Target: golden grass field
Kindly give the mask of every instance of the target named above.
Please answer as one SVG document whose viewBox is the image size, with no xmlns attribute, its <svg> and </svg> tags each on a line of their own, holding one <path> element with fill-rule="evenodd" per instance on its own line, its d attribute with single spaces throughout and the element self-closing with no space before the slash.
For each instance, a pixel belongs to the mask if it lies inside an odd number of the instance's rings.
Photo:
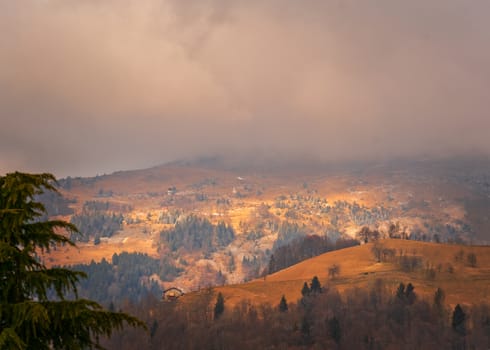
<svg viewBox="0 0 490 350">
<path fill-rule="evenodd" d="M 402 272 L 395 263 L 378 263 L 371 252 L 372 243 L 327 253 L 317 257 L 307 260 L 261 279 L 242 284 L 225 286 L 214 288 L 218 292 L 222 292 L 228 305 L 234 305 L 243 300 L 249 300 L 253 303 L 269 303 L 273 305 L 277 305 L 283 294 L 289 302 L 294 302 L 302 296 L 300 292 L 304 282 L 310 282 L 314 276 L 318 276 L 322 285 L 334 287 L 341 292 L 353 288 L 360 288 L 369 287 L 378 279 L 382 279 L 388 288 L 395 291 L 400 282 L 414 284 L 417 295 L 430 300 L 438 286 L 446 292 L 446 303 L 453 305 L 457 303 L 470 304 L 481 302 L 490 302 L 490 246 L 470 246 L 450 245 L 401 240 L 381 240 L 382 244 L 410 256 L 420 256 L 425 264 L 421 269 L 413 272 Z M 465 263 L 454 262 L 454 257 L 461 249 L 467 254 L 471 252 L 475 253 L 477 257 L 477 267 L 468 267 Z M 442 265 L 441 272 L 436 272 L 435 279 L 428 279 L 425 274 L 426 263 L 436 267 Z M 328 276 L 328 267 L 334 264 L 340 265 L 340 275 L 332 280 Z M 451 273 L 445 271 L 450 263 L 455 271 Z"/>
</svg>

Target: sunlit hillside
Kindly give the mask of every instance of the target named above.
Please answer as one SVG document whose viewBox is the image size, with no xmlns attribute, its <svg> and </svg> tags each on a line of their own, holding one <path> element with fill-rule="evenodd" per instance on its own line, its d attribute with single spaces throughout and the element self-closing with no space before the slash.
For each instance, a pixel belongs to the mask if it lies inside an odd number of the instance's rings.
<svg viewBox="0 0 490 350">
<path fill-rule="evenodd" d="M 310 259 L 261 279 L 242 284 L 219 287 L 215 291 L 221 291 L 229 304 L 233 305 L 245 299 L 257 304 L 265 302 L 274 305 L 278 304 L 282 295 L 285 295 L 287 300 L 294 302 L 301 298 L 301 290 L 304 282 L 311 283 L 312 277 L 317 276 L 325 289 L 334 288 L 342 292 L 356 288 L 372 287 L 378 279 L 383 281 L 386 288 L 390 289 L 394 292 L 400 283 L 412 283 L 418 295 L 431 301 L 437 288 L 442 288 L 446 294 L 446 301 L 450 304 L 472 304 L 482 302 L 490 302 L 490 246 L 465 246 L 428 243 L 393 239 L 391 240 L 382 240 L 377 244 L 385 249 L 394 249 L 397 257 L 387 262 L 378 262 L 373 253 L 373 243 L 332 252 Z M 411 271 L 405 271 L 396 258 L 401 256 L 419 259 L 419 265 Z M 475 267 L 469 266 L 467 256 L 472 253 L 476 256 Z M 333 276 L 329 275 L 329 269 L 334 265 L 339 265 L 339 272 Z"/>
<path fill-rule="evenodd" d="M 77 247 L 62 247 L 42 257 L 48 265 L 70 265 L 111 259 L 114 253 L 141 252 L 157 259 L 165 259 L 168 267 L 181 271 L 176 275 L 159 277 L 160 286 L 176 286 L 188 290 L 225 283 L 232 284 L 258 277 L 265 269 L 274 250 L 295 238 L 316 235 L 334 240 L 344 237 L 358 238 L 362 227 L 379 233 L 380 237 L 393 237 L 430 242 L 445 242 L 475 244 L 488 243 L 490 228 L 486 210 L 490 205 L 487 169 L 476 164 L 469 173 L 467 163 L 460 164 L 456 161 L 427 161 L 400 163 L 331 166 L 314 164 L 300 166 L 236 167 L 204 161 L 193 163 L 175 163 L 149 169 L 123 172 L 89 178 L 68 178 L 59 180 L 64 203 L 50 197 L 49 214 L 74 222 L 80 229 L 81 233 L 72 237 L 77 243 Z M 208 248 L 186 246 L 184 241 L 170 243 L 164 236 L 186 220 L 203 220 L 214 227 L 222 224 L 231 229 L 233 238 L 218 245 L 211 239 Z M 184 231 L 201 241 L 200 232 L 188 232 Z"/>
</svg>

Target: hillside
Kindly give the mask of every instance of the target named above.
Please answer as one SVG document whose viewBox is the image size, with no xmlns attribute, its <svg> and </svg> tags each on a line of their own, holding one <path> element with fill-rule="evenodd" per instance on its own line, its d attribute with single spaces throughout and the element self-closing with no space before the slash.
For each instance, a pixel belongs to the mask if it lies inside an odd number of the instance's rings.
<svg viewBox="0 0 490 350">
<path fill-rule="evenodd" d="M 234 305 L 245 299 L 257 304 L 266 303 L 277 305 L 282 295 L 289 301 L 294 302 L 301 298 L 301 289 L 304 282 L 310 283 L 313 277 L 317 275 L 324 288 L 334 287 L 341 292 L 351 289 L 373 286 L 378 278 L 384 281 L 386 287 L 394 291 L 402 281 L 405 285 L 412 282 L 417 294 L 431 300 L 437 288 L 442 288 L 446 294 L 446 302 L 452 305 L 459 304 L 474 304 L 480 302 L 490 302 L 490 246 L 463 246 L 388 239 L 380 242 L 385 248 L 397 250 L 395 254 L 421 258 L 421 264 L 412 271 L 406 272 L 395 262 L 377 262 L 372 252 L 373 243 L 327 253 L 300 263 L 261 279 L 242 284 L 217 287 L 216 291 L 222 292 L 228 305 Z M 340 265 L 340 273 L 334 278 L 329 277 L 328 268 L 335 264 Z M 474 253 L 477 258 L 476 267 L 469 267 L 465 259 L 469 253 Z M 462 250 L 464 254 L 463 261 L 456 258 Z M 427 271 L 433 267 L 435 273 L 430 277 Z M 453 272 L 447 271 L 451 265 Z"/>
<path fill-rule="evenodd" d="M 128 305 L 130 311 L 135 313 L 151 326 L 151 332 L 122 332 L 107 344 L 110 349 L 130 349 L 147 343 L 149 348 L 160 348 L 162 344 L 171 349 L 223 348 L 228 349 L 372 349 L 487 349 L 490 342 L 490 297 L 490 247 L 439 244 L 390 239 L 327 253 L 302 262 L 262 279 L 240 284 L 204 289 L 186 294 L 174 302 L 163 302 L 155 298 L 144 299 L 140 304 Z M 421 261 L 412 271 L 404 272 L 404 266 L 398 264 L 404 259 L 392 258 L 378 263 L 373 254 L 378 247 L 387 252 L 395 248 L 397 257 L 405 257 L 410 261 Z M 304 283 L 312 281 L 313 276 L 318 276 L 323 287 L 321 293 L 317 289 L 306 292 L 303 298 L 300 292 Z M 331 279 L 326 270 L 334 264 L 340 265 L 340 273 Z M 427 266 L 435 266 L 435 274 L 427 274 Z"/>
<path fill-rule="evenodd" d="M 158 279 L 161 286 L 178 286 L 188 291 L 223 283 L 232 284 L 255 278 L 266 268 L 273 250 L 297 237 L 316 235 L 335 241 L 340 237 L 357 237 L 363 226 L 379 233 L 381 237 L 397 237 L 430 242 L 465 242 L 469 244 L 489 244 L 490 223 L 487 212 L 490 207 L 490 171 L 486 162 L 449 160 L 368 164 L 345 164 L 337 165 L 302 163 L 298 166 L 283 164 L 240 166 L 216 160 L 173 163 L 149 169 L 121 172 L 89 178 L 68 178 L 59 180 L 64 201 L 49 198 L 50 215 L 76 223 L 82 234 L 71 237 L 77 241 L 77 248 L 63 247 L 43 256 L 47 265 L 70 265 L 111 259 L 114 253 L 129 252 L 143 252 L 156 259 L 165 260 L 169 268 L 181 270 L 177 277 Z M 192 222 L 186 227 L 181 227 L 179 232 L 187 237 L 174 242 L 167 241 L 177 227 L 189 220 L 205 220 L 204 225 L 211 225 L 214 231 L 203 249 L 200 233 L 192 228 Z M 231 239 L 216 245 L 218 225 L 224 225 L 232 230 Z M 188 243 L 197 239 L 197 246 Z"/>
</svg>

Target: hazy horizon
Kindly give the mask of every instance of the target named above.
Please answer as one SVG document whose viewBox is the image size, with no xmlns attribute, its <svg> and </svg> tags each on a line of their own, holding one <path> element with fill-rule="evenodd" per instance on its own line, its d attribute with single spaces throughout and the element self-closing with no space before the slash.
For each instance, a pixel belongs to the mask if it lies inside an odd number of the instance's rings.
<svg viewBox="0 0 490 350">
<path fill-rule="evenodd" d="M 490 155 L 490 98 L 490 23 L 487 19 L 490 3 L 483 0 L 465 2 L 453 0 L 407 1 L 312 1 L 274 0 L 262 1 L 222 0 L 158 1 L 114 0 L 71 2 L 56 0 L 0 1 L 0 173 L 15 171 L 48 171 L 60 176 L 85 176 L 153 166 L 175 160 L 220 154 L 253 155 L 317 159 L 321 161 L 380 160 L 408 157 L 445 157 L 467 155 Z"/>
</svg>

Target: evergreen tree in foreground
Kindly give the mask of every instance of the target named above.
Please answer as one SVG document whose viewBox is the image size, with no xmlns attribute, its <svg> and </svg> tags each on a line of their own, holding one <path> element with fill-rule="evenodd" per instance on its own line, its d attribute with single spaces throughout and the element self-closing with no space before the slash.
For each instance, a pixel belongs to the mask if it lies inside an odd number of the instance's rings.
<svg viewBox="0 0 490 350">
<path fill-rule="evenodd" d="M 71 245 L 75 244 L 59 232 L 79 232 L 75 226 L 64 221 L 57 220 L 39 221 L 46 212 L 45 208 L 35 197 L 47 191 L 56 191 L 54 186 L 55 178 L 50 174 L 28 174 L 16 172 L 0 177 L 0 349 L 70 349 L 101 348 L 99 344 L 99 336 L 110 336 L 114 330 L 121 329 L 126 323 L 132 326 L 146 327 L 141 321 L 127 314 L 106 311 L 98 303 L 85 299 L 65 300 L 65 294 L 71 292 L 77 293 L 76 285 L 80 278 L 86 277 L 84 273 L 71 271 L 63 268 L 48 268 L 37 259 L 37 253 L 47 251 L 53 247 L 66 244 Z M 50 300 L 47 295 L 49 290 L 54 290 L 57 300 Z"/>
</svg>

